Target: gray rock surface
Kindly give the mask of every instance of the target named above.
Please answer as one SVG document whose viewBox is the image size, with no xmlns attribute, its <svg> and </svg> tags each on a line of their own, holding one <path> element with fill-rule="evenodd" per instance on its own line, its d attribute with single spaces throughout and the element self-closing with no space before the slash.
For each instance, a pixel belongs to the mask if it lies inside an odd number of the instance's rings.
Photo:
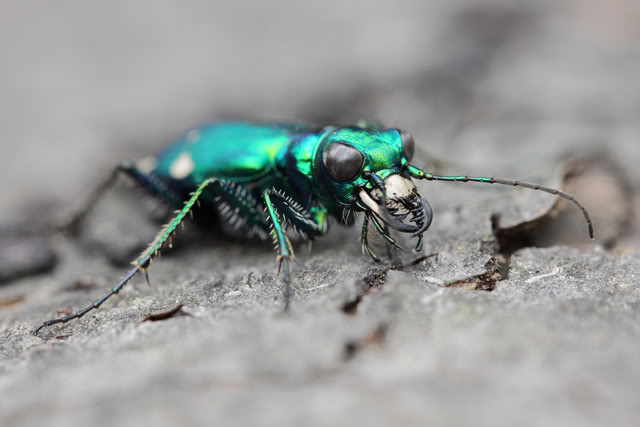
<svg viewBox="0 0 640 427">
<path fill-rule="evenodd" d="M 397 261 L 374 265 L 360 253 L 359 232 L 335 227 L 328 237 L 316 241 L 309 259 L 302 244 L 298 248 L 300 263 L 294 267 L 294 298 L 291 313 L 282 314 L 282 288 L 270 244 L 248 242 L 190 228 L 150 271 L 151 289 L 140 277 L 100 309 L 79 320 L 32 336 L 29 332 L 42 321 L 83 306 L 103 293 L 123 272 L 121 265 L 153 236 L 157 226 L 139 197 L 122 184 L 103 200 L 75 237 L 0 234 L 0 277 L 23 277 L 0 286 L 0 418 L 3 426 L 138 425 L 357 425 L 630 426 L 639 424 L 640 355 L 640 198 L 639 194 L 640 118 L 640 9 L 633 0 L 603 2 L 463 0 L 447 1 L 318 2 L 307 4 L 285 0 L 243 5 L 228 1 L 66 3 L 54 7 L 43 1 L 7 3 L 0 18 L 0 91 L 0 219 L 5 231 L 50 223 L 81 201 L 118 161 L 155 152 L 191 126 L 207 120 L 230 117 L 349 122 L 365 117 L 410 130 L 416 136 L 423 160 L 444 173 L 507 176 L 574 191 L 593 214 L 598 239 L 591 243 L 579 210 L 544 193 L 490 186 L 430 183 L 422 186 L 437 215 L 425 241 L 424 254 L 438 254 L 418 261 L 415 253 L 396 254 Z M 180 305 L 186 315 L 153 322 L 142 320 Z"/>
</svg>

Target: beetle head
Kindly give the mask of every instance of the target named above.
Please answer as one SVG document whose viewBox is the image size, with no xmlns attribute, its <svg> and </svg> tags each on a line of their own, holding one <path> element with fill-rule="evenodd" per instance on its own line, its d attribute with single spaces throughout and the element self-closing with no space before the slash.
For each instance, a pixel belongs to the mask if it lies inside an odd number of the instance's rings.
<svg viewBox="0 0 640 427">
<path fill-rule="evenodd" d="M 432 211 L 427 201 L 418 191 L 406 169 L 414 154 L 415 146 L 413 138 L 409 133 L 398 129 L 373 130 L 357 128 L 339 128 L 327 136 L 317 153 L 316 160 L 316 177 L 334 198 L 336 203 L 347 209 L 367 212 L 377 216 L 387 225 L 395 230 L 420 236 L 426 231 L 432 221 Z"/>
</svg>

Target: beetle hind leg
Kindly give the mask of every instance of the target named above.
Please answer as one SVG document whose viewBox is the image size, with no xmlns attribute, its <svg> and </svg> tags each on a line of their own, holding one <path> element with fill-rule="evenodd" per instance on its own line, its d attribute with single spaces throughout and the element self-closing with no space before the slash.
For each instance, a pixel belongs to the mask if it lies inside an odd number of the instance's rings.
<svg viewBox="0 0 640 427">
<path fill-rule="evenodd" d="M 109 176 L 102 182 L 84 199 L 80 205 L 67 214 L 65 218 L 53 227 L 56 231 L 67 232 L 74 232 L 108 190 L 113 187 L 119 176 L 123 175 L 134 181 L 137 185 L 145 190 L 152 196 L 162 201 L 175 208 L 179 208 L 182 204 L 183 198 L 168 187 L 164 182 L 154 175 L 138 166 L 138 164 L 130 161 L 126 161 L 115 167 Z"/>
<path fill-rule="evenodd" d="M 250 238 L 256 235 L 265 240 L 269 231 L 268 225 L 264 221 L 262 200 L 256 196 L 244 186 L 231 182 L 224 182 L 222 185 L 215 189 L 213 197 L 209 196 L 205 197 L 205 201 L 216 211 L 221 221 L 230 227 L 235 231 L 240 231 L 247 234 Z"/>
<path fill-rule="evenodd" d="M 146 275 L 147 270 L 156 256 L 182 223 L 195 206 L 205 190 L 210 185 L 221 185 L 220 181 L 212 177 L 201 183 L 172 220 L 163 227 L 145 251 L 131 263 L 135 266 L 129 270 L 107 293 L 86 307 L 67 316 L 49 320 L 41 324 L 33 333 L 35 335 L 43 328 L 60 323 L 65 323 L 71 320 L 80 318 L 91 311 L 97 309 L 108 299 L 114 295 L 118 294 L 131 279 L 136 275 L 141 272 Z"/>
</svg>

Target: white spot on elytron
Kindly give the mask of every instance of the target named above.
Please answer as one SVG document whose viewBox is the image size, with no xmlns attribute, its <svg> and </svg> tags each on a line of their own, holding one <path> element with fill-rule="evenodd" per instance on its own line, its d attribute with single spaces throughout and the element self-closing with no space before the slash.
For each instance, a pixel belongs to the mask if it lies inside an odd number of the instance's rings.
<svg viewBox="0 0 640 427">
<path fill-rule="evenodd" d="M 136 167 L 143 173 L 147 174 L 151 172 L 152 170 L 156 168 L 157 164 L 157 159 L 154 157 L 146 157 L 136 162 Z"/>
<path fill-rule="evenodd" d="M 188 132 L 186 136 L 186 141 L 189 143 L 193 143 L 197 142 L 200 138 L 200 132 L 197 130 L 192 130 Z"/>
<path fill-rule="evenodd" d="M 177 179 L 183 179 L 187 177 L 193 170 L 195 165 L 191 156 L 188 152 L 184 152 L 177 157 L 173 162 L 170 167 L 169 172 L 172 178 Z"/>
</svg>

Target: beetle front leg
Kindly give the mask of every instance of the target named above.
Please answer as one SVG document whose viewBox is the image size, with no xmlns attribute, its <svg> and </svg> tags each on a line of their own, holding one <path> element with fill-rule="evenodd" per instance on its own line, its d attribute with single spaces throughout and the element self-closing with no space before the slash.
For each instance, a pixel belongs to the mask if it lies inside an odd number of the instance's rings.
<svg viewBox="0 0 640 427">
<path fill-rule="evenodd" d="M 283 274 L 283 280 L 285 284 L 285 311 L 289 306 L 291 296 L 290 275 L 290 268 L 289 261 L 295 258 L 291 243 L 282 227 L 280 217 L 273 204 L 271 197 L 276 193 L 272 190 L 267 190 L 263 192 L 263 197 L 268 214 L 268 218 L 271 223 L 272 230 L 271 231 L 277 253 L 277 260 L 279 263 L 278 275 L 282 270 Z"/>
<path fill-rule="evenodd" d="M 370 220 L 370 214 L 366 213 L 365 212 L 364 217 L 361 233 L 362 249 L 363 253 L 367 253 L 375 262 L 380 263 L 381 261 L 380 259 L 370 247 L 368 240 L 368 228 Z"/>
<path fill-rule="evenodd" d="M 388 232 L 388 228 L 384 226 L 380 222 L 376 216 L 372 214 L 370 217 L 371 220 L 379 234 L 386 240 L 387 244 L 400 250 L 406 250 L 402 246 L 395 241 Z"/>
</svg>

